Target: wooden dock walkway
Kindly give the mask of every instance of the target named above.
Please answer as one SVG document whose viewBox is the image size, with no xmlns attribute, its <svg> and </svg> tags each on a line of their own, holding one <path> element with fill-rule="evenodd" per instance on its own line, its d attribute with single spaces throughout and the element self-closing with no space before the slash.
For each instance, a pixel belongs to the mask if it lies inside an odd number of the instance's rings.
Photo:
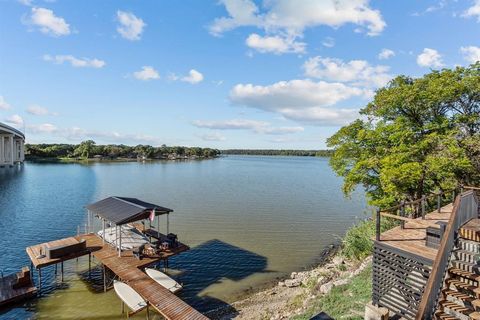
<svg viewBox="0 0 480 320">
<path fill-rule="evenodd" d="M 37 288 L 32 284 L 17 288 L 13 288 L 17 281 L 17 274 L 12 274 L 0 278 L 0 307 L 12 303 L 18 302 L 24 299 L 34 296 L 37 292 Z"/>
<path fill-rule="evenodd" d="M 118 256 L 118 251 L 107 243 L 103 243 L 102 239 L 94 234 L 83 234 L 78 236 L 58 240 L 44 244 L 40 244 L 27 248 L 27 252 L 30 257 L 35 268 L 39 269 L 46 266 L 72 259 L 70 256 L 66 259 L 61 260 L 57 259 L 37 258 L 41 248 L 50 245 L 54 246 L 62 244 L 70 243 L 74 241 L 86 240 L 87 252 L 80 253 L 76 256 L 91 254 L 105 266 L 118 276 L 121 280 L 129 285 L 136 291 L 160 314 L 165 318 L 169 320 L 204 320 L 208 318 L 196 310 L 167 289 L 164 288 L 145 274 L 142 269 L 153 264 L 189 249 L 189 247 L 180 243 L 177 248 L 164 252 L 160 255 L 152 258 L 146 257 L 140 260 L 133 256 L 133 252 L 130 250 L 122 251 L 121 257 Z"/>
<path fill-rule="evenodd" d="M 435 260 L 438 249 L 426 246 L 426 227 L 432 227 L 439 228 L 439 224 L 435 224 L 440 221 L 447 223 L 453 210 L 453 204 L 451 203 L 441 208 L 440 213 L 436 210 L 426 215 L 424 220 L 420 217 L 412 220 L 406 221 L 403 229 L 399 226 L 384 232 L 380 236 L 380 241 L 382 245 L 387 245 L 393 248 L 401 250 L 424 258 L 432 262 Z"/>
</svg>

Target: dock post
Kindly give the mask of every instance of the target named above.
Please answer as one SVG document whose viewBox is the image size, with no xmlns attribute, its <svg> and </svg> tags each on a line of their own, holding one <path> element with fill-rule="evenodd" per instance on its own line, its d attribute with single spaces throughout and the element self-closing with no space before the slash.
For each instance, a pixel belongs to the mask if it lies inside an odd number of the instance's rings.
<svg viewBox="0 0 480 320">
<path fill-rule="evenodd" d="M 54 273 L 56 277 L 57 275 L 57 264 L 55 264 L 55 272 Z"/>
<path fill-rule="evenodd" d="M 38 291 L 40 296 L 41 293 L 42 285 L 41 268 L 38 268 L 38 273 L 39 289 Z"/>
<path fill-rule="evenodd" d="M 108 291 L 107 290 L 106 285 L 106 272 L 105 265 L 102 265 L 103 269 L 103 278 L 104 292 Z"/>
<path fill-rule="evenodd" d="M 61 265 L 61 282 L 65 281 L 64 280 L 64 264 L 62 260 Z"/>
<path fill-rule="evenodd" d="M 89 251 L 89 279 L 91 276 L 91 254 Z"/>
</svg>

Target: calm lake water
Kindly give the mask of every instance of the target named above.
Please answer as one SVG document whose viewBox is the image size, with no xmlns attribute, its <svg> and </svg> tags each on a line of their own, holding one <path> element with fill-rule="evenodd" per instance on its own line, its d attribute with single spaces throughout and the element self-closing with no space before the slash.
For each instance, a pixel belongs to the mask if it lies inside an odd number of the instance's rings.
<svg viewBox="0 0 480 320">
<path fill-rule="evenodd" d="M 329 169 L 327 158 L 289 157 L 228 156 L 211 160 L 178 162 L 67 164 L 44 164 L 28 163 L 14 170 L 0 170 L 0 269 L 7 275 L 30 263 L 25 251 L 27 246 L 76 234 L 77 226 L 85 222 L 85 205 L 112 195 L 135 197 L 174 209 L 170 217 L 170 231 L 178 234 L 180 239 L 193 249 L 170 260 L 170 272 L 185 286 L 180 296 L 200 311 L 207 311 L 233 301 L 243 295 L 246 290 L 268 283 L 293 271 L 304 269 L 316 262 L 325 247 L 339 239 L 354 222 L 365 217 L 366 207 L 363 192 L 356 192 L 351 199 L 344 198 L 341 192 L 341 180 Z M 120 302 L 113 291 L 97 292 L 91 281 L 85 280 L 88 257 L 70 261 L 65 264 L 65 282 L 56 279 L 52 267 L 45 269 L 43 296 L 0 312 L 1 319 L 124 319 L 120 313 Z M 98 267 L 93 274 L 93 282 L 102 282 Z"/>
</svg>

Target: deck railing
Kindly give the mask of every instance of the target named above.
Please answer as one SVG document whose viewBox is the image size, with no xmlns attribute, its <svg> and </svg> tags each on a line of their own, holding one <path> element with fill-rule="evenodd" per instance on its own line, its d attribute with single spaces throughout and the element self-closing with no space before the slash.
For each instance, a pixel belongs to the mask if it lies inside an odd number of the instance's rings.
<svg viewBox="0 0 480 320">
<path fill-rule="evenodd" d="M 478 217 L 478 208 L 479 204 L 477 194 L 471 189 L 456 197 L 453 210 L 441 240 L 439 249 L 432 267 L 432 271 L 427 281 L 415 319 L 432 319 L 434 313 L 442 290 L 452 251 L 454 248 L 458 230 L 464 224 L 473 218 Z"/>
<path fill-rule="evenodd" d="M 380 242 L 381 226 L 381 218 L 384 217 L 399 220 L 401 228 L 404 228 L 405 222 L 411 221 L 416 216 L 421 216 L 423 220 L 433 203 L 435 205 L 437 212 L 441 212 L 442 202 L 443 204 L 442 198 L 453 202 L 457 193 L 461 193 L 465 187 L 461 186 L 452 190 L 435 192 L 428 195 L 424 195 L 420 198 L 412 201 L 401 201 L 398 205 L 388 208 L 377 208 L 376 213 L 376 240 Z M 407 210 L 414 217 L 412 218 L 407 217 Z M 450 194 L 451 198 L 449 199 Z"/>
</svg>

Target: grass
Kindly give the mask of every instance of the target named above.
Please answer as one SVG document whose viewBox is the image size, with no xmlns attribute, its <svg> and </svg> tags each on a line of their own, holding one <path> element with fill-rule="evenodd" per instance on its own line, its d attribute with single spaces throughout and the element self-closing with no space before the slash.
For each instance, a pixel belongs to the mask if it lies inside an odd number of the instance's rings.
<svg viewBox="0 0 480 320">
<path fill-rule="evenodd" d="M 321 296 L 315 301 L 312 304 L 304 314 L 295 316 L 290 320 L 305 320 L 309 319 L 316 314 L 323 311 L 333 318 L 338 319 L 355 320 L 364 318 L 364 310 L 366 303 L 371 300 L 372 284 L 371 279 L 372 267 L 370 265 L 358 275 L 352 278 L 350 282 L 345 285 L 334 287 L 328 294 Z"/>
<path fill-rule="evenodd" d="M 352 260 L 362 260 L 373 253 L 373 239 L 375 235 L 375 221 L 371 219 L 362 221 L 348 230 L 342 242 L 341 254 L 345 257 Z M 398 223 L 396 220 L 384 218 L 383 217 L 381 225 L 381 232 L 395 227 Z"/>
</svg>

